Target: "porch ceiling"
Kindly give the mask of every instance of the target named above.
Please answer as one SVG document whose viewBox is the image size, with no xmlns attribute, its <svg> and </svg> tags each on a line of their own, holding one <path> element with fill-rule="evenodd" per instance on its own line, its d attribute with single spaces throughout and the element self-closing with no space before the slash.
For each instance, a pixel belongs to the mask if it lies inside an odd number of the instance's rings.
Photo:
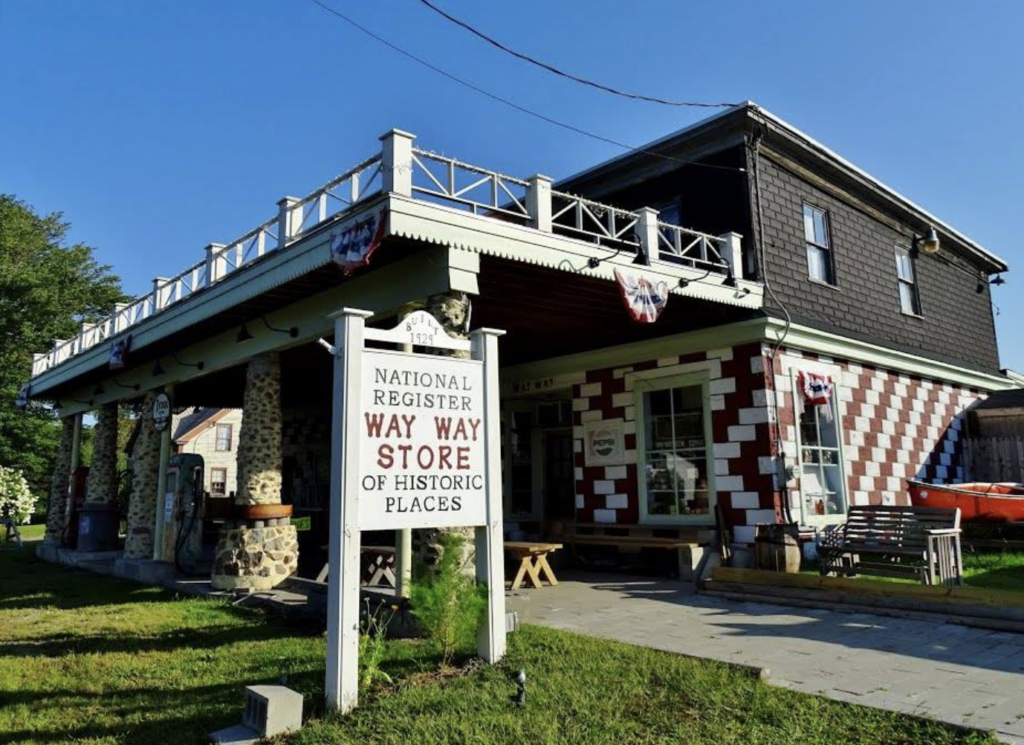
<svg viewBox="0 0 1024 745">
<path fill-rule="evenodd" d="M 518 364 L 746 320 L 762 315 L 759 311 L 673 294 L 659 320 L 652 325 L 634 322 L 625 309 L 616 283 L 586 275 L 552 271 L 548 268 L 482 255 L 479 279 L 480 296 L 474 299 L 472 326 L 504 329 L 508 333 L 500 342 L 501 366 Z"/>
</svg>

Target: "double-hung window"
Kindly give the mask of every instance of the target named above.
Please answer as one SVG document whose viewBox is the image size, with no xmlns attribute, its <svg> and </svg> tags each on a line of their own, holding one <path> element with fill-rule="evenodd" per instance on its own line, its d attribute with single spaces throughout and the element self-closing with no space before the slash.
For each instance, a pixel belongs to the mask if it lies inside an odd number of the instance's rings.
<svg viewBox="0 0 1024 745">
<path fill-rule="evenodd" d="M 708 467 L 711 461 L 710 422 L 706 381 L 702 378 L 689 376 L 660 380 L 640 381 L 636 384 L 637 404 L 642 418 L 638 425 L 638 448 L 643 459 L 640 476 L 642 513 L 647 519 L 667 521 L 705 520 L 710 516 L 714 501 L 713 468 Z"/>
<path fill-rule="evenodd" d="M 215 450 L 218 452 L 230 452 L 232 447 L 232 439 L 233 429 L 231 424 L 217 424 L 216 429 L 216 437 Z"/>
<path fill-rule="evenodd" d="M 831 285 L 835 285 L 834 266 L 830 238 L 828 213 L 808 204 L 804 204 L 803 211 L 805 241 L 809 275 L 811 279 Z"/>
<path fill-rule="evenodd" d="M 799 419 L 798 472 L 805 522 L 826 521 L 829 516 L 846 515 L 847 504 L 838 409 L 838 396 L 834 393 L 826 404 L 810 404 L 797 392 L 797 411 Z"/>
<path fill-rule="evenodd" d="M 913 256 L 910 250 L 903 247 L 897 246 L 895 250 L 895 255 L 898 287 L 901 311 L 905 314 L 912 315 L 920 315 L 921 311 Z"/>
<path fill-rule="evenodd" d="M 226 494 L 227 470 L 224 468 L 211 468 L 211 480 L 210 493 L 222 496 Z"/>
</svg>

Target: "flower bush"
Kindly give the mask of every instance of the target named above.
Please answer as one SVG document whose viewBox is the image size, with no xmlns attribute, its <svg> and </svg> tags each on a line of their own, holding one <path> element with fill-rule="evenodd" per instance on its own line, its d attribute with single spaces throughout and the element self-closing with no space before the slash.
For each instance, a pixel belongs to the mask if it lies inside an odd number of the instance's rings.
<svg viewBox="0 0 1024 745">
<path fill-rule="evenodd" d="M 37 499 L 31 492 L 28 484 L 21 471 L 17 469 L 0 466 L 0 517 L 10 517 L 17 523 L 26 524 L 30 521 Z"/>
</svg>

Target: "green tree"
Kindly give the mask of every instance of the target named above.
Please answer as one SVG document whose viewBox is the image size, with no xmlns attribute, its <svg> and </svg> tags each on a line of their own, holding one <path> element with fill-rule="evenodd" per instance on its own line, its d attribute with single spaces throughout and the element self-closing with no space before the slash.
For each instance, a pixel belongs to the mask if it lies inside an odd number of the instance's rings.
<svg viewBox="0 0 1024 745">
<path fill-rule="evenodd" d="M 13 406 L 20 387 L 29 379 L 32 354 L 48 350 L 56 338 L 72 338 L 82 322 L 92 322 L 110 313 L 115 303 L 126 299 L 120 288 L 120 278 L 95 260 L 94 249 L 85 244 L 67 244 L 69 225 L 60 213 L 40 215 L 30 206 L 12 195 L 0 194 L 0 465 L 21 469 L 35 493 L 46 494 L 59 439 L 59 425 L 54 411 L 46 404 L 34 402 L 21 412 Z"/>
</svg>

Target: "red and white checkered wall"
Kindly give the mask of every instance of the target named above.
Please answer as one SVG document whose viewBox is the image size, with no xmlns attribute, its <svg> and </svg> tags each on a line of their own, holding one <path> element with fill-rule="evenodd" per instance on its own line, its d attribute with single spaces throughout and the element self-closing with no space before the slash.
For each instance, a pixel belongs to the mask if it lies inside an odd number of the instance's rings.
<svg viewBox="0 0 1024 745">
<path fill-rule="evenodd" d="M 797 444 L 793 373 L 802 369 L 821 371 L 831 376 L 836 387 L 846 466 L 848 498 L 852 504 L 909 504 L 905 480 L 911 478 L 937 483 L 962 482 L 966 475 L 961 461 L 966 410 L 983 396 L 978 390 L 797 350 L 783 350 L 776 359 L 778 418 L 788 465 L 795 463 Z M 799 478 L 790 478 L 786 485 L 792 506 L 798 509 L 800 504 Z"/>
<path fill-rule="evenodd" d="M 588 371 L 584 382 L 573 387 L 577 519 L 581 522 L 629 524 L 639 522 L 640 515 L 635 408 L 633 386 L 637 378 L 664 377 L 702 371 L 708 375 L 713 438 L 712 448 L 718 501 L 728 512 L 727 517 L 733 525 L 748 526 L 777 520 L 779 499 L 774 483 L 774 467 L 771 455 L 770 417 L 767 403 L 769 392 L 761 345 L 757 343 L 635 363 L 627 366 Z M 583 424 L 588 421 L 622 419 L 625 433 L 625 466 L 586 466 L 583 451 Z"/>
<path fill-rule="evenodd" d="M 634 383 L 639 379 L 706 371 L 710 384 L 716 496 L 738 542 L 753 542 L 754 525 L 782 520 L 782 495 L 776 474 L 778 462 L 774 448 L 778 429 L 789 475 L 794 476 L 797 448 L 792 376 L 803 368 L 828 372 L 837 384 L 849 497 L 853 504 L 906 502 L 904 478 L 915 477 L 931 481 L 962 481 L 961 436 L 964 411 L 982 395 L 978 391 L 795 350 L 782 349 L 775 359 L 777 391 L 773 390 L 766 345 L 754 343 L 585 372 L 585 382 L 572 386 L 577 521 L 634 525 L 640 518 Z M 614 466 L 585 466 L 583 447 L 583 424 L 589 420 L 622 420 L 625 434 L 625 464 Z M 784 488 L 795 510 L 800 506 L 799 480 L 790 477 Z"/>
</svg>

